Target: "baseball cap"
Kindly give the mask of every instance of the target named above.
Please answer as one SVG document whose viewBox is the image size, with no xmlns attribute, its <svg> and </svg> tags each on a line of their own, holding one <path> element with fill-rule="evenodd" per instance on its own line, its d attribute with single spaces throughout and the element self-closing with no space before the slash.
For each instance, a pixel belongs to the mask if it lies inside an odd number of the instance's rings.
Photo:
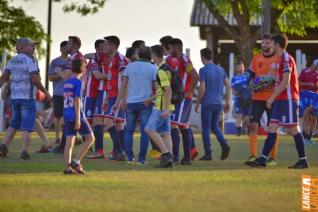
<svg viewBox="0 0 318 212">
<path fill-rule="evenodd" d="M 21 46 L 25 46 L 29 44 L 37 44 L 40 42 L 36 42 L 29 38 L 20 38 L 16 40 L 16 46 L 23 47 Z"/>
<path fill-rule="evenodd" d="M 317 69 L 318 67 L 318 59 L 315 59 L 313 62 L 314 65 Z"/>
</svg>

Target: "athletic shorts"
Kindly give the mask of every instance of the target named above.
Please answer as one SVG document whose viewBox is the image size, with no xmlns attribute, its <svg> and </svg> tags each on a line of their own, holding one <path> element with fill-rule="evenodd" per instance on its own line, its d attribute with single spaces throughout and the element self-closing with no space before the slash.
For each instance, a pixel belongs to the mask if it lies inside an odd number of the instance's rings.
<svg viewBox="0 0 318 212">
<path fill-rule="evenodd" d="M 236 114 L 243 114 L 241 115 L 246 116 L 250 115 L 251 110 L 251 106 L 245 107 L 241 106 L 239 103 L 238 98 L 235 98 L 234 101 L 234 105 Z"/>
<path fill-rule="evenodd" d="M 154 131 L 161 135 L 168 134 L 170 134 L 171 133 L 170 120 L 169 118 L 164 119 L 161 115 L 163 111 L 155 109 L 153 109 L 149 119 L 145 127 L 145 129 L 147 129 L 151 131 Z"/>
<path fill-rule="evenodd" d="M 275 100 L 272 105 L 272 113 L 270 121 L 272 123 L 279 123 L 280 125 L 287 126 L 293 126 L 298 125 L 298 115 L 299 105 L 297 100 Z"/>
<path fill-rule="evenodd" d="M 171 121 L 171 124 L 175 126 L 179 126 L 188 127 L 189 125 L 189 120 L 191 112 L 192 106 L 192 100 L 190 99 L 184 99 L 180 104 L 176 105 L 176 107 L 174 111 L 172 113 L 170 117 Z"/>
<path fill-rule="evenodd" d="M 310 91 L 308 91 L 304 90 L 300 92 L 299 110 L 299 117 L 303 117 L 303 114 L 306 108 L 312 105 L 315 100 L 316 99 L 318 98 L 318 94 L 314 92 Z"/>
<path fill-rule="evenodd" d="M 260 123 L 261 118 L 264 112 L 265 111 L 267 115 L 268 119 L 268 121 L 271 116 L 272 110 L 267 108 L 266 105 L 266 101 L 262 100 L 253 100 L 252 105 L 252 107 L 250 115 L 250 123 Z M 269 125 L 269 122 L 268 123 Z"/>
<path fill-rule="evenodd" d="M 90 135 L 88 134 L 93 134 L 92 130 L 87 120 L 86 119 L 82 119 L 81 121 L 81 125 L 79 131 L 75 130 L 75 121 L 66 121 L 65 124 L 65 135 L 68 136 L 76 136 L 78 132 L 81 136 Z"/>
<path fill-rule="evenodd" d="M 53 95 L 53 106 L 54 114 L 55 118 L 62 118 L 63 116 L 64 99 L 63 96 L 61 96 Z"/>
<path fill-rule="evenodd" d="M 103 102 L 107 96 L 107 92 L 105 91 L 99 90 L 98 93 L 98 95 L 96 99 L 95 106 L 95 108 L 94 115 L 92 116 L 97 117 L 104 118 L 105 112 L 102 110 L 102 106 Z"/>
<path fill-rule="evenodd" d="M 108 103 L 107 112 L 106 110 L 104 114 L 105 118 L 108 118 L 113 119 L 117 122 L 125 122 L 126 118 L 126 114 L 125 113 L 121 108 L 115 113 L 114 114 L 113 107 L 116 102 L 117 98 L 118 97 L 109 97 L 108 99 Z"/>
<path fill-rule="evenodd" d="M 87 119 L 88 120 L 92 120 L 94 116 L 95 107 L 96 103 L 96 99 L 98 98 L 90 97 L 85 97 L 84 102 L 84 112 Z"/>
</svg>

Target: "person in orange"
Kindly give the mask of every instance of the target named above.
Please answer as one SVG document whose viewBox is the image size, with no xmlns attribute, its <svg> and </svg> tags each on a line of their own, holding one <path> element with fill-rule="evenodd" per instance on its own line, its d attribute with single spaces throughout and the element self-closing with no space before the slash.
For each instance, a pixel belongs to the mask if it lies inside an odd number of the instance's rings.
<svg viewBox="0 0 318 212">
<path fill-rule="evenodd" d="M 245 163 L 256 160 L 257 155 L 257 151 L 258 129 L 262 115 L 265 111 L 268 118 L 268 120 L 271 116 L 271 110 L 266 107 L 266 100 L 272 95 L 273 91 L 273 87 L 275 84 L 275 78 L 277 71 L 277 62 L 279 59 L 275 54 L 271 46 L 271 34 L 265 34 L 262 36 L 261 47 L 262 53 L 255 55 L 253 59 L 249 68 L 250 75 L 249 79 L 253 81 L 252 86 L 253 93 L 252 100 L 253 100 L 251 113 L 250 116 L 249 135 L 250 151 L 250 155 L 249 159 Z M 271 150 L 270 158 L 267 165 L 276 165 L 277 141 L 275 147 Z"/>
</svg>

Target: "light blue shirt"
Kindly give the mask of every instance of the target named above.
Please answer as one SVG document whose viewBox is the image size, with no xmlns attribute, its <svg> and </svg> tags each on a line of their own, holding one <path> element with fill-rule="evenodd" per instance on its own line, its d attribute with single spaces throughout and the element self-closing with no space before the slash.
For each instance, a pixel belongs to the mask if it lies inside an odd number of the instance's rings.
<svg viewBox="0 0 318 212">
<path fill-rule="evenodd" d="M 62 57 L 58 57 L 53 60 L 52 61 L 49 67 L 48 74 L 49 75 L 56 75 L 55 70 L 56 67 L 60 67 L 62 70 L 63 72 L 66 68 L 67 62 L 67 60 L 60 58 Z M 60 80 L 53 81 L 53 95 L 59 96 L 63 96 L 64 79 L 60 79 Z"/>
<path fill-rule="evenodd" d="M 142 102 L 152 96 L 153 88 L 153 81 L 156 81 L 156 73 L 157 73 L 156 69 L 157 69 L 155 65 L 151 64 L 150 62 L 140 61 L 134 61 L 136 62 L 129 63 L 126 68 L 123 76 L 128 78 L 129 82 L 128 84 L 128 88 L 127 103 L 135 103 Z"/>
<path fill-rule="evenodd" d="M 225 72 L 223 68 L 217 65 L 210 63 L 204 66 L 204 67 L 200 69 L 199 74 L 200 78 L 200 82 L 205 82 L 206 90 L 203 98 L 201 103 L 202 105 L 215 104 L 222 104 L 223 102 L 223 91 L 224 81 L 227 77 Z"/>
</svg>

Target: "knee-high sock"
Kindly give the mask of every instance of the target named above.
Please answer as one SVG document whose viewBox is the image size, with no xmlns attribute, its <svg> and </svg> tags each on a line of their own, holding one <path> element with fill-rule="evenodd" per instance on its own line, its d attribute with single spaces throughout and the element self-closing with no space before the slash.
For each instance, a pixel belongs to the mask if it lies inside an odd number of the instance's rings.
<svg viewBox="0 0 318 212">
<path fill-rule="evenodd" d="M 172 144 L 173 150 L 174 159 L 179 160 L 179 153 L 180 137 L 179 130 L 175 128 L 172 128 L 171 131 Z"/>
<path fill-rule="evenodd" d="M 93 131 L 95 138 L 95 152 L 99 152 L 103 153 L 103 136 L 104 138 L 103 133 L 104 135 L 103 129 L 103 125 L 95 125 L 93 130 L 94 132 Z"/>
<path fill-rule="evenodd" d="M 274 146 L 276 142 L 277 134 L 278 133 L 268 133 L 268 135 L 265 141 L 263 149 L 262 154 L 261 160 L 263 160 L 263 162 L 267 161 L 268 157 L 268 155 Z"/>
<path fill-rule="evenodd" d="M 258 136 L 256 135 L 251 135 L 249 138 L 250 152 L 250 156 L 252 156 L 256 157 L 257 155 L 257 142 Z"/>
<path fill-rule="evenodd" d="M 196 147 L 195 140 L 192 129 L 190 128 L 189 128 L 191 135 L 191 149 L 197 148 Z"/>
<path fill-rule="evenodd" d="M 189 129 L 183 129 L 181 130 L 183 145 L 184 155 L 184 159 L 186 160 L 190 160 L 191 143 L 191 133 Z"/>
<path fill-rule="evenodd" d="M 278 142 L 279 140 L 277 136 L 275 144 L 270 153 L 270 158 L 276 160 L 278 148 Z"/>
<path fill-rule="evenodd" d="M 109 128 L 108 131 L 110 135 L 113 142 L 113 148 L 115 152 L 122 152 L 123 150 L 120 144 L 120 141 L 119 136 L 117 130 L 115 126 L 113 126 Z"/>
<path fill-rule="evenodd" d="M 295 144 L 299 158 L 302 159 L 306 159 L 305 150 L 304 140 L 301 134 L 299 133 L 298 133 L 292 137 L 294 137 Z"/>
<path fill-rule="evenodd" d="M 126 145 L 125 140 L 126 126 L 125 126 L 123 130 L 118 131 L 118 134 L 120 142 L 122 148 L 126 153 Z"/>
</svg>

